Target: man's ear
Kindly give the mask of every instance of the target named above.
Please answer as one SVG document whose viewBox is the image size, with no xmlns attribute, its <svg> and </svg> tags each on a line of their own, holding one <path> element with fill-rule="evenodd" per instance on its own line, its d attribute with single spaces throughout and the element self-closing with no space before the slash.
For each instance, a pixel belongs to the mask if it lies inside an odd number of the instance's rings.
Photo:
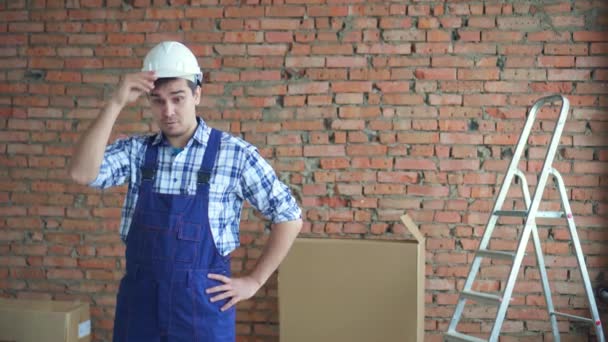
<svg viewBox="0 0 608 342">
<path fill-rule="evenodd" d="M 194 92 L 194 99 L 195 105 L 199 105 L 200 104 L 201 94 L 202 93 L 201 86 L 197 86 Z"/>
</svg>

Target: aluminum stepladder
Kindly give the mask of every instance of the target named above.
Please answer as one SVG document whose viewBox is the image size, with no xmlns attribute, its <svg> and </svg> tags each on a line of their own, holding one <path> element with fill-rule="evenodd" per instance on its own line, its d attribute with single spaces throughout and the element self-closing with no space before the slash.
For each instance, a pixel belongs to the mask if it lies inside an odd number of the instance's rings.
<svg viewBox="0 0 608 342">
<path fill-rule="evenodd" d="M 569 111 L 569 101 L 562 95 L 554 95 L 539 99 L 531 108 L 501 186 L 478 249 L 461 293 L 447 332 L 444 336 L 444 341 L 452 341 L 497 342 L 508 308 L 530 236 L 532 235 L 536 257 L 554 341 L 559 342 L 560 338 L 557 321 L 557 316 L 586 322 L 594 325 L 598 341 L 605 341 L 594 295 L 565 187 L 561 175 L 552 165 Z M 592 318 L 589 318 L 556 312 L 553 305 L 549 283 L 539 236 L 536 224 L 536 218 L 566 218 L 568 227 L 584 286 Z M 561 100 L 561 110 L 545 158 L 532 201 L 524 172 L 519 169 L 519 162 L 526 145 L 537 113 L 544 104 L 556 102 Z M 489 338 L 485 339 L 461 333 L 456 330 L 464 309 L 465 304 L 468 299 L 484 304 L 499 306 L 496 315 Z M 506 285 L 501 295 L 474 291 L 472 287 L 484 257 L 513 260 Z M 488 250 L 492 234 L 498 220 L 501 216 L 521 217 L 525 222 L 515 252 Z M 553 176 L 558 188 L 561 201 L 561 211 L 539 211 L 539 207 L 549 175 Z M 502 210 L 508 191 L 515 176 L 520 182 L 526 210 Z"/>
</svg>

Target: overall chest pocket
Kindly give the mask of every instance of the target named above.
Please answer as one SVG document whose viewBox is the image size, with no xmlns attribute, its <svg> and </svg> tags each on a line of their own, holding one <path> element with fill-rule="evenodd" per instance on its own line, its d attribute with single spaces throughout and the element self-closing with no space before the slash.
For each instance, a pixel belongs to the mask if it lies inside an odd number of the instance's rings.
<svg viewBox="0 0 608 342">
<path fill-rule="evenodd" d="M 182 222 L 179 226 L 177 235 L 175 257 L 174 261 L 191 263 L 195 261 L 201 248 L 202 233 L 203 225 L 189 222 Z"/>
<path fill-rule="evenodd" d="M 201 234 L 201 225 L 183 222 L 180 216 L 166 213 L 152 213 L 148 212 L 137 217 L 137 223 L 139 227 L 141 240 L 139 251 L 139 257 L 143 260 L 171 261 L 189 263 L 195 261 L 200 248 Z"/>
</svg>

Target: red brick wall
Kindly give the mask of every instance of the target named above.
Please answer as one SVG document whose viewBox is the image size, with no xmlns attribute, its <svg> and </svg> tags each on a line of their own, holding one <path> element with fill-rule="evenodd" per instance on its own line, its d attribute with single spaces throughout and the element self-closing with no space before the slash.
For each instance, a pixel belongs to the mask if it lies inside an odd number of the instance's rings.
<svg viewBox="0 0 608 342">
<path fill-rule="evenodd" d="M 555 165 L 564 175 L 593 283 L 608 285 L 608 195 L 608 31 L 607 1 L 485 1 L 233 0 L 2 0 L 0 6 L 0 295 L 10 297 L 68 299 L 79 298 L 91 302 L 95 342 L 110 339 L 117 281 L 123 273 L 123 247 L 117 233 L 124 188 L 101 192 L 69 183 L 65 170 L 75 139 L 97 113 L 122 72 L 136 70 L 149 47 L 164 39 L 181 39 L 195 51 L 208 77 L 199 114 L 214 126 L 239 134 L 259 147 L 294 190 L 306 211 L 305 235 L 402 238 L 406 235 L 397 218 L 407 210 L 427 237 L 427 266 L 426 319 L 427 341 L 441 341 L 508 161 L 501 158 L 513 149 L 529 105 L 544 94 L 563 93 L 573 106 Z M 586 315 L 586 306 L 564 224 L 555 229 L 540 228 L 557 306 Z M 529 259 L 517 285 L 514 302 L 503 331 L 517 340 L 537 341 L 550 335 L 543 302 L 534 260 Z M 244 340 L 278 340 L 276 281 L 274 277 L 257 297 L 239 306 L 238 331 Z M 247 211 L 242 228 L 243 248 L 233 253 L 236 272 L 252 266 L 264 241 L 263 224 Z M 557 111 L 545 110 L 534 129 L 529 163 L 521 162 L 524 170 L 537 171 Z M 152 130 L 145 106 L 126 109 L 116 126 L 116 135 Z M 483 267 L 481 287 L 494 291 L 503 287 L 508 265 Z M 489 331 L 493 315 L 473 308 L 473 319 L 461 328 L 472 333 Z M 570 340 L 585 340 L 590 329 L 564 321 L 559 326 Z M 492 245 L 497 248 L 510 248 L 515 244 L 512 231 L 505 230 Z M 558 206 L 556 191 L 549 190 L 550 207 Z"/>
</svg>

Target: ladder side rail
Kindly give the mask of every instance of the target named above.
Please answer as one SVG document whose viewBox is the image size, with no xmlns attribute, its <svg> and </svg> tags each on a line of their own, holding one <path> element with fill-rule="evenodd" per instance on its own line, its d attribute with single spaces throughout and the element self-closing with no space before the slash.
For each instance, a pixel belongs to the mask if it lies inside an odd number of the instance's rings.
<svg viewBox="0 0 608 342">
<path fill-rule="evenodd" d="M 540 107 L 548 102 L 552 102 L 559 99 L 566 99 L 559 95 L 555 95 L 539 99 L 533 106 L 530 111 L 521 134 L 520 135 L 512 158 L 508 166 L 494 206 L 492 212 L 493 213 L 500 210 L 513 180 L 513 176 L 517 173 L 519 173 L 521 179 L 526 178 L 520 170 L 518 165 L 526 145 Z"/>
<path fill-rule="evenodd" d="M 539 105 L 556 101 L 561 99 L 562 103 L 561 111 L 548 148 L 545 155 L 544 161 L 531 204 L 529 210 L 528 216 L 529 218 L 532 211 L 536 214 L 545 188 L 546 182 L 551 171 L 556 152 L 559 145 L 562 133 L 569 110 L 569 101 L 564 97 L 560 95 L 556 95 L 543 98 L 536 103 L 532 111 L 540 109 Z"/>
<path fill-rule="evenodd" d="M 519 272 L 525 254 L 525 250 L 530 237 L 531 232 L 534 225 L 532 224 L 527 224 L 524 228 L 518 244 L 516 255 L 510 270 L 508 279 L 503 294 L 503 299 L 499 305 L 495 320 L 493 324 L 489 340 L 490 342 L 494 342 L 498 341 L 498 337 L 505 318 L 512 294 L 517 276 Z"/>
<path fill-rule="evenodd" d="M 526 175 L 519 169 L 515 171 L 515 177 L 516 175 L 521 183 L 521 186 L 522 192 L 524 199 L 524 203 L 526 210 L 529 210 L 530 199 L 530 195 L 529 188 L 526 177 Z"/>
<path fill-rule="evenodd" d="M 537 265 L 539 272 L 547 309 L 552 332 L 554 338 L 554 342 L 560 342 L 560 336 L 559 329 L 556 316 L 551 314 L 555 311 L 554 305 L 552 299 L 552 295 L 545 263 L 542 248 L 538 231 L 536 225 L 532 231 L 534 246 L 536 254 L 537 261 Z"/>
<path fill-rule="evenodd" d="M 538 265 L 544 295 L 548 312 L 554 339 L 555 342 L 559 342 L 560 338 L 559 329 L 556 316 L 550 314 L 555 311 L 553 303 L 549 281 L 544 260 L 544 256 L 542 252 L 542 248 L 537 228 L 537 226 L 533 228 L 532 234 L 537 260 L 537 267 Z M 524 197 L 524 202 L 526 210 L 529 210 L 531 201 L 528 184 L 524 173 L 520 171 L 517 174 L 520 180 L 522 188 L 522 192 Z"/>
<path fill-rule="evenodd" d="M 473 284 L 481 265 L 482 258 L 476 256 L 473 261 L 463 288 L 460 293 L 458 301 L 448 328 L 448 332 L 454 332 L 459 322 L 467 300 L 467 298 L 463 297 L 462 292 L 471 290 Z M 496 215 L 492 215 L 484 232 L 485 245 L 487 245 L 489 241 L 489 237 L 485 239 L 486 236 L 491 236 L 491 232 L 498 218 Z M 485 248 L 482 241 L 479 248 Z"/>
<path fill-rule="evenodd" d="M 517 167 L 517 163 L 514 163 L 515 158 L 514 156 L 510 164 L 500 189 L 493 209 L 490 215 L 480 243 L 477 249 L 487 249 L 495 226 L 500 216 L 493 214 L 502 207 L 503 204 L 514 176 L 517 173 L 524 175 Z M 481 265 L 482 258 L 476 255 L 472 263 L 468 274 L 462 289 L 461 291 L 470 291 L 474 282 Z M 454 332 L 459 322 L 467 300 L 461 293 L 448 327 L 448 332 Z M 522 148 L 518 155 L 521 156 Z"/>
<path fill-rule="evenodd" d="M 448 328 L 448 332 L 455 332 L 465 306 L 467 299 L 462 295 L 462 291 L 464 291 L 471 288 L 480 266 L 481 262 L 481 258 L 474 258 L 473 262 L 471 266 L 469 274 L 466 279 L 465 284 L 459 295 L 459 299 L 456 306 L 449 325 Z"/>
<path fill-rule="evenodd" d="M 514 174 L 518 172 L 523 176 L 523 174 L 519 169 L 519 163 L 526 145 L 538 111 L 541 106 L 550 99 L 553 101 L 557 98 L 554 96 L 541 99 L 534 105 L 530 111 L 521 134 L 520 135 L 512 158 L 508 166 L 494 206 L 491 214 L 501 209 L 509 189 L 512 183 Z M 489 220 L 491 220 L 493 215 L 491 215 Z"/>
<path fill-rule="evenodd" d="M 603 342 L 606 340 L 605 339 L 601 322 L 589 276 L 588 270 L 586 266 L 582 249 L 567 194 L 563 179 L 560 173 L 556 169 L 551 169 L 551 173 L 554 177 L 557 183 L 563 208 L 566 214 L 566 218 L 569 230 L 574 248 L 581 277 L 583 281 L 593 320 L 598 341 Z"/>
<path fill-rule="evenodd" d="M 487 249 L 495 226 L 499 216 L 494 213 L 501 209 L 503 205 L 509 189 L 513 181 L 513 178 L 516 173 L 523 175 L 518 165 L 526 145 L 530 133 L 532 128 L 539 108 L 544 102 L 541 100 L 534 105 L 529 114 L 521 134 L 518 140 L 515 151 L 507 169 L 492 211 L 489 216 L 484 233 L 477 249 Z M 467 291 L 471 289 L 480 267 L 481 261 L 481 257 L 475 257 L 464 285 L 463 290 Z M 454 315 L 453 315 L 447 331 L 455 331 L 455 330 L 467 300 L 461 296 L 456 306 Z"/>
<path fill-rule="evenodd" d="M 540 107 L 545 103 L 554 101 L 561 97 L 557 96 L 550 96 L 541 99 L 536 102 L 531 109 L 524 125 L 522 132 L 519 137 L 516 146 L 513 156 L 507 170 L 507 175 L 509 174 L 508 170 L 517 170 L 519 162 L 527 144 L 528 139 L 536 118 L 538 112 Z M 505 175 L 505 181 L 503 181 L 503 187 L 506 183 L 509 187 L 511 182 L 506 182 L 507 179 Z M 501 208 L 495 208 L 495 210 L 499 210 Z"/>
<path fill-rule="evenodd" d="M 517 167 L 518 162 L 513 162 L 517 159 L 514 156 L 508 168 L 493 209 L 489 217 L 480 243 L 477 249 L 487 249 L 495 226 L 499 216 L 494 214 L 498 210 L 502 207 L 503 204 L 511 184 L 516 173 L 523 174 Z M 460 291 L 470 291 L 474 282 L 481 265 L 482 257 L 476 256 L 473 261 L 470 268 L 462 290 Z M 448 332 L 454 332 L 459 322 L 467 300 L 461 293 L 448 327 Z M 520 141 L 526 141 L 528 136 L 523 140 L 522 138 L 524 134 L 522 132 L 522 137 L 520 137 Z M 518 157 L 520 157 L 523 150 L 523 148 L 519 150 Z"/>
</svg>

